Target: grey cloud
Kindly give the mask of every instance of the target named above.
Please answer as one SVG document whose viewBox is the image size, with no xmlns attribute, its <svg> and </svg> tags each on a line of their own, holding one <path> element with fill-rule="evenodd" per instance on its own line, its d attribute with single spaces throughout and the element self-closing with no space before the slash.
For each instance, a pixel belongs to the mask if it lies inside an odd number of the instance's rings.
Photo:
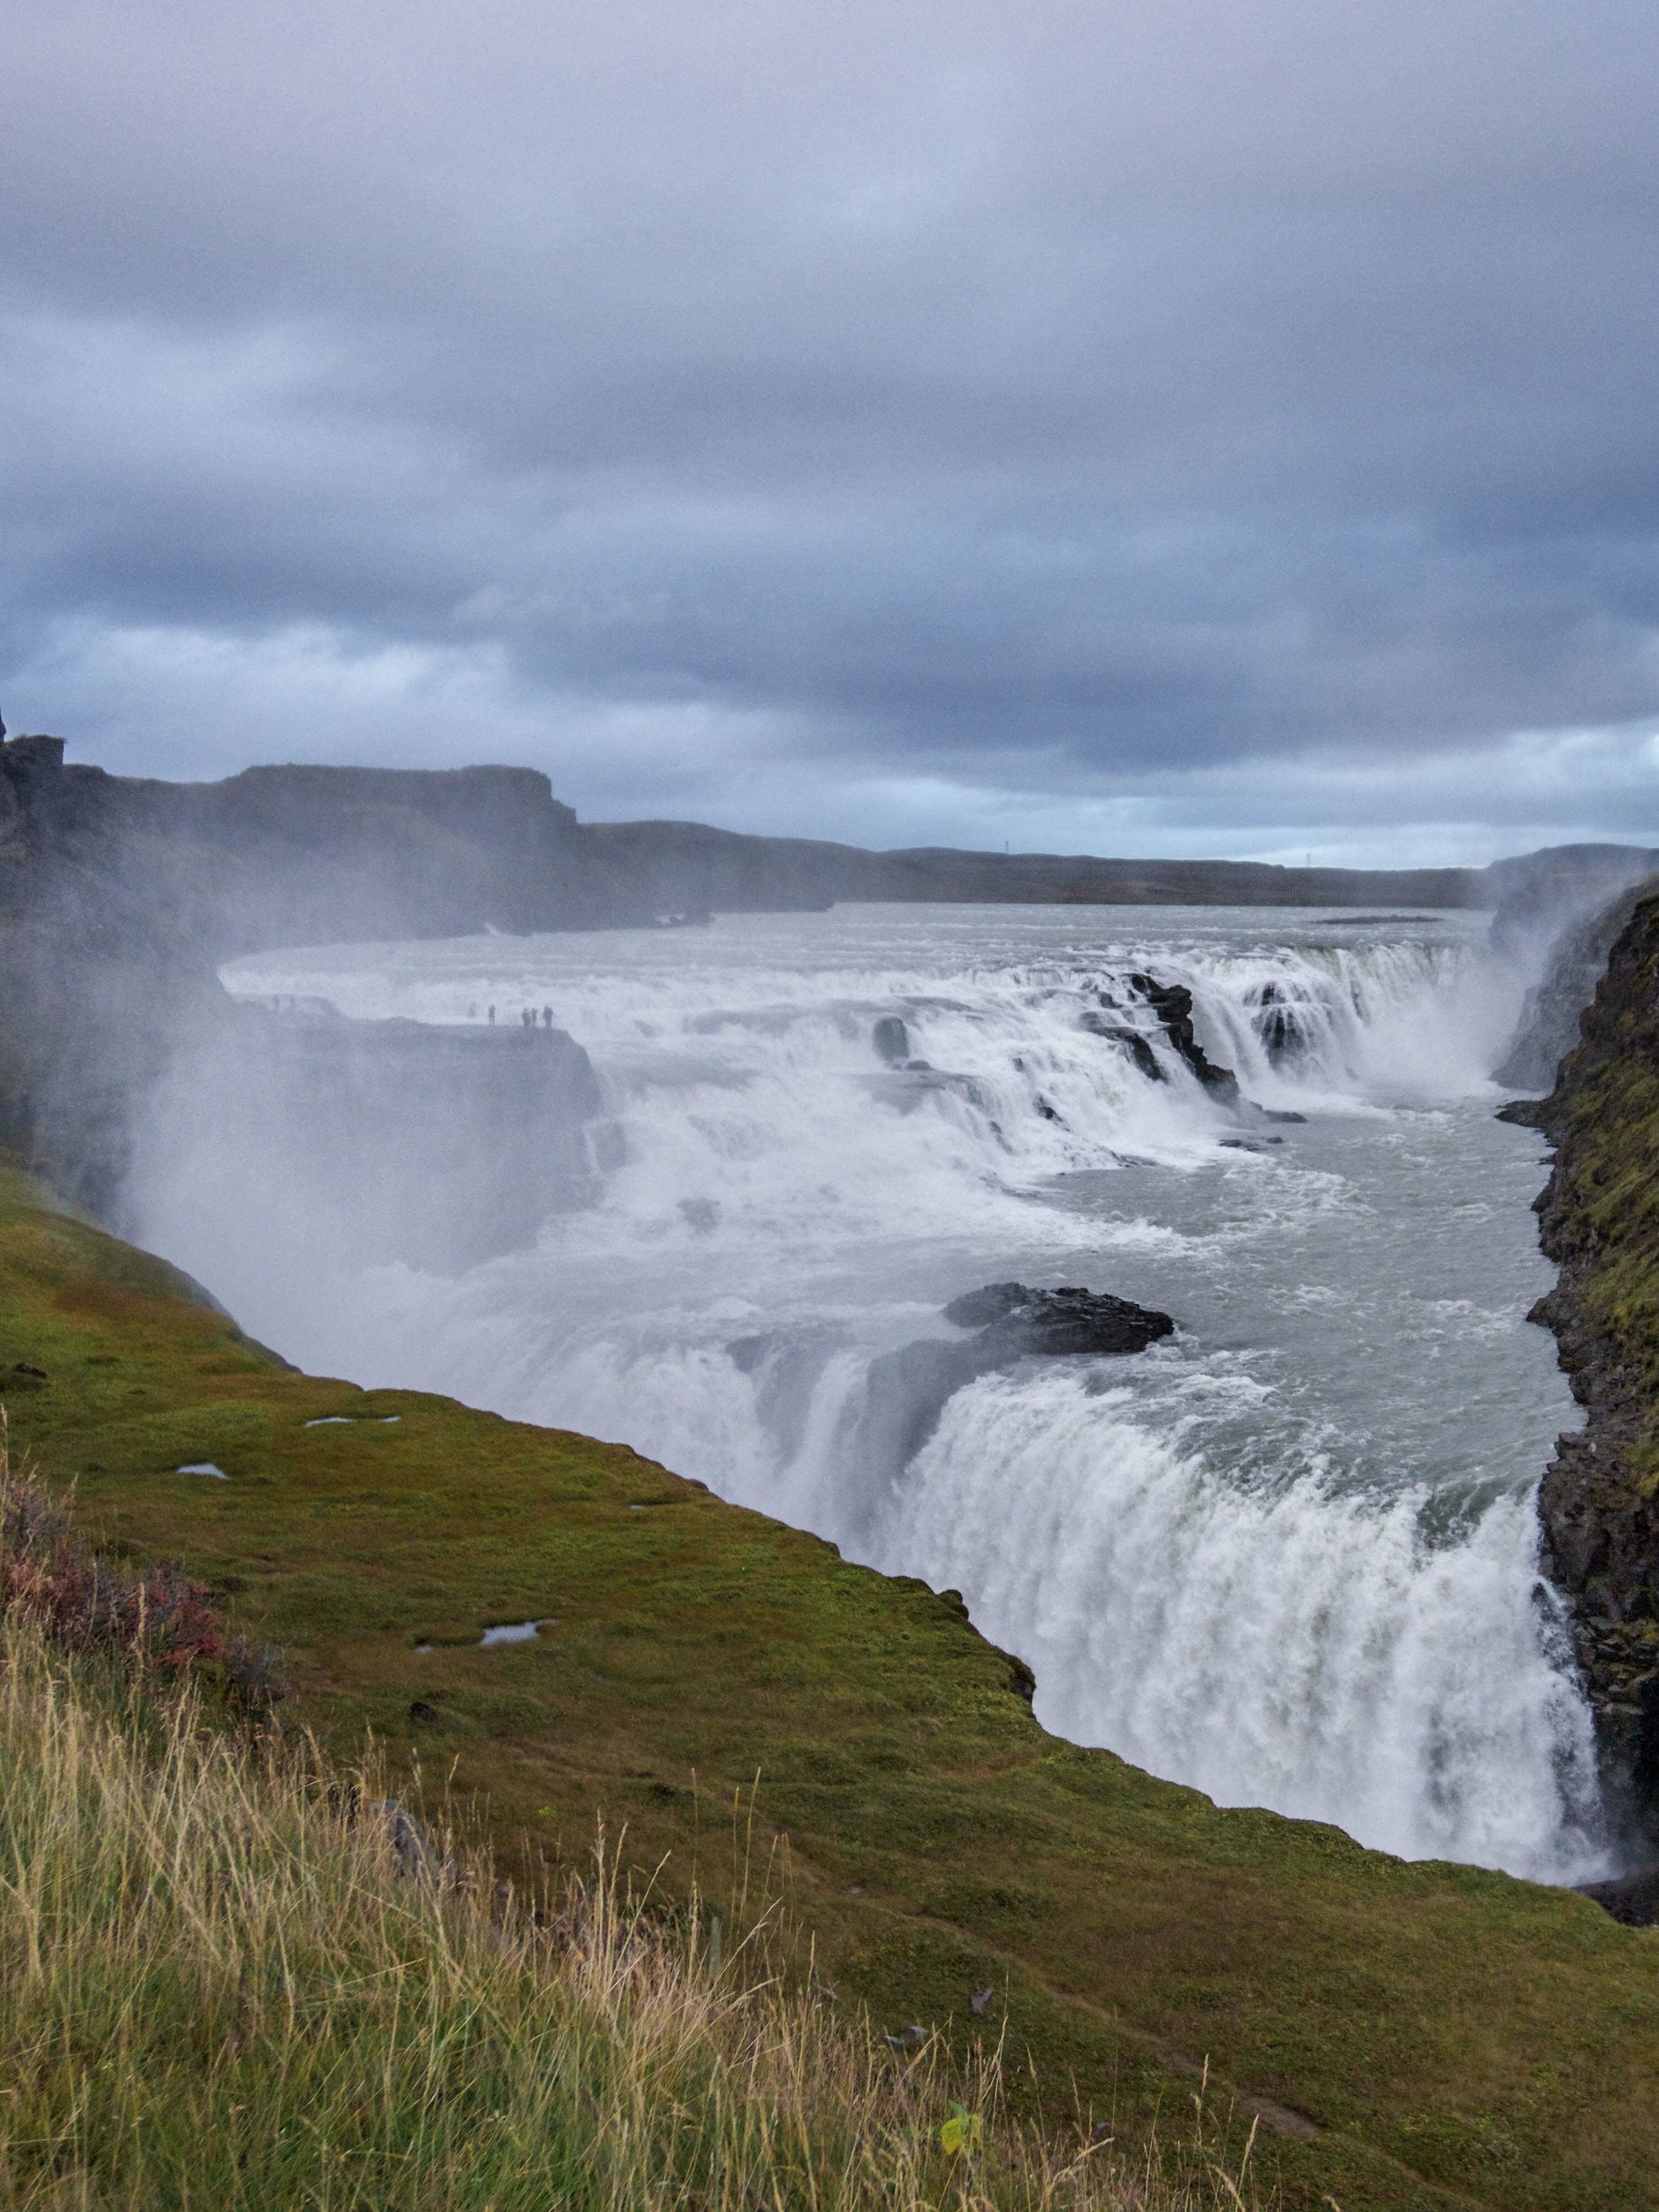
<svg viewBox="0 0 1659 2212">
<path fill-rule="evenodd" d="M 739 4 L 457 11 L 433 4 L 65 6 L 20 0 L 12 40 L 0 451 L 12 490 L 4 643 L 33 720 L 65 720 L 45 681 L 81 703 L 81 737 L 169 762 L 233 765 L 305 702 L 302 750 L 426 742 L 420 686 L 450 700 L 452 745 L 543 760 L 574 799 L 611 811 L 745 810 L 753 826 L 810 829 L 835 805 L 877 839 L 1058 818 L 1070 798 L 1098 806 L 1097 833 L 1243 840 L 1275 826 L 1251 795 L 1277 782 L 1301 794 L 1286 833 L 1373 821 L 1425 838 L 1628 828 L 1654 796 L 1644 718 L 1659 712 L 1659 332 L 1648 267 L 1659 183 L 1651 157 L 1659 20 L 1636 4 L 1409 0 L 1385 12 L 1282 0 L 1154 7 Z M 1627 769 L 1585 787 L 1531 773 L 1532 749 L 1588 729 Z M 111 685 L 149 686 L 146 735 Z"/>
</svg>

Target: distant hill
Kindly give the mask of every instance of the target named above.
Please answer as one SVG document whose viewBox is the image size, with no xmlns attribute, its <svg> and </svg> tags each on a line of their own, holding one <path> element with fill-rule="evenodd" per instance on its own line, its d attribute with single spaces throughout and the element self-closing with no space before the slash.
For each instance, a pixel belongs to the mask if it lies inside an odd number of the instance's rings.
<svg viewBox="0 0 1659 2212">
<path fill-rule="evenodd" d="M 1320 905 L 1360 908 L 1376 905 L 1451 906 L 1484 903 L 1482 872 L 1453 869 L 1383 871 L 1288 868 L 1251 862 L 1101 858 L 1094 856 L 1009 855 L 941 847 L 877 851 L 825 841 L 752 836 L 682 822 L 645 821 L 589 826 L 583 833 L 607 859 L 609 879 L 658 912 L 809 910 L 850 901 L 1081 904 Z"/>
<path fill-rule="evenodd" d="M 292 764 L 254 767 L 212 784 L 123 778 L 65 759 L 62 740 L 34 735 L 0 743 L 0 916 L 59 896 L 165 914 L 169 929 L 208 942 L 218 957 L 257 947 L 364 939 L 649 925 L 659 918 L 818 910 L 855 901 L 1081 904 L 1299 905 L 1363 910 L 1406 907 L 1500 907 L 1518 922 L 1601 903 L 1655 863 L 1644 848 L 1594 845 L 1555 848 L 1477 870 L 1294 868 L 1257 862 L 995 853 L 933 847 L 878 851 L 826 841 L 751 835 L 695 823 L 657 820 L 582 824 L 537 770 L 500 766 L 410 771 Z"/>
</svg>

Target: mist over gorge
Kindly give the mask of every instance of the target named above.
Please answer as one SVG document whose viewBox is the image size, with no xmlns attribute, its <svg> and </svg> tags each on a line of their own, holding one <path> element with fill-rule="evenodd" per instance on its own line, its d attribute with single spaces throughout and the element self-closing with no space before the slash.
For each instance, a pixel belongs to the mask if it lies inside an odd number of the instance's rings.
<svg viewBox="0 0 1659 2212">
<path fill-rule="evenodd" d="M 607 867 L 534 777 L 266 771 L 193 791 L 100 780 L 28 741 L 13 749 L 14 861 L 75 899 L 82 932 L 102 899 L 150 910 L 149 928 L 34 984 L 80 1067 L 103 1062 L 107 1109 L 83 1166 L 88 1191 L 288 1356 L 369 1381 L 442 1387 L 513 1414 L 622 1439 L 741 1502 L 831 1535 L 850 1555 L 962 1589 L 981 1624 L 1032 1663 L 1048 1724 L 1233 1801 L 1333 1819 L 1386 1847 L 1582 1880 L 1614 1865 L 1565 1620 L 1539 1580 L 1532 1494 L 1571 1403 L 1525 1310 L 1548 1285 L 1525 1206 L 1537 1176 L 1527 1139 L 1493 1122 L 1490 1081 L 1552 936 L 1646 860 L 1607 852 L 1510 867 L 1496 954 L 1483 910 L 1387 911 L 1420 878 L 1338 879 L 1342 907 L 855 903 L 810 915 L 641 926 L 639 863 Z M 1132 1359 L 960 1361 L 943 1309 L 980 1280 L 1083 1281 L 1174 1313 L 1178 1336 Z M 1188 898 L 1256 883 L 1188 868 L 1174 879 Z M 284 952 L 281 940 L 345 933 L 381 941 Z M 738 895 L 765 897 L 764 854 L 747 858 Z M 795 872 L 795 902 L 817 905 L 827 885 Z M 996 866 L 967 856 L 962 881 L 977 891 Z M 10 949 L 38 948 L 45 900 Z"/>
<path fill-rule="evenodd" d="M 585 1046 L 604 1098 L 595 1135 L 606 1163 L 590 1204 L 546 1221 L 533 1245 L 457 1277 L 335 1266 L 325 1221 L 300 1267 L 248 1233 L 262 1178 L 251 1164 L 233 1218 L 186 1182 L 140 1221 L 148 1238 L 226 1291 L 253 1327 L 301 1356 L 629 1442 L 733 1498 L 831 1536 L 850 1555 L 962 1589 L 977 1622 L 1033 1666 L 1040 1717 L 1219 1797 L 1335 1820 L 1383 1847 L 1581 1879 L 1606 1870 L 1586 1713 L 1571 1684 L 1563 1628 L 1540 1595 L 1532 1494 L 1571 1401 L 1525 1310 L 1548 1285 L 1526 1205 L 1538 1179 L 1532 1143 L 1494 1123 L 1486 1076 L 1519 1002 L 1485 966 L 1479 917 L 1325 931 L 1311 918 L 1138 909 L 1100 922 L 1045 910 L 850 908 L 820 920 L 716 924 L 710 930 L 258 956 L 227 971 L 250 999 L 323 998 L 349 1015 L 458 1024 L 547 1003 Z M 962 1377 L 942 1310 L 977 1283 L 1008 1277 L 1108 1289 L 1174 1314 L 1179 1335 L 1130 1359 L 1016 1359 Z M 1206 1084 L 1178 1050 L 1147 970 L 1189 995 L 1210 1067 L 1237 1071 L 1236 1097 Z M 905 1062 L 883 1057 L 877 1025 L 903 1022 Z"/>
<path fill-rule="evenodd" d="M 672 825 L 588 833 L 526 772 L 257 770 L 219 787 L 134 786 L 63 764 L 51 741 L 8 745 L 7 965 L 28 1010 L 8 1062 L 16 1133 L 63 1181 L 196 1278 L 285 1356 L 369 1383 L 441 1388 L 507 1413 L 624 1440 L 736 1500 L 832 1537 L 849 1556 L 961 1590 L 982 1627 L 1032 1666 L 1046 1723 L 1217 1797 L 1333 1821 L 1383 1847 L 1586 1881 L 1619 1865 L 1566 1612 L 1540 1575 L 1535 1491 L 1555 1435 L 1575 1417 L 1545 1338 L 1524 1319 L 1549 1281 L 1532 1234 L 1532 1142 L 1493 1120 L 1494 1066 L 1573 1018 L 1572 932 L 1651 864 L 1640 849 L 1563 851 L 1463 875 L 1288 879 L 1317 902 L 1267 903 L 1276 872 L 934 855 L 912 886 L 971 895 L 830 903 L 838 878 L 748 841 Z M 1173 1314 L 1176 1335 L 1131 1357 L 979 1351 L 945 1311 L 981 1282 L 1081 1283 Z M 1069 868 L 1072 904 L 1021 903 L 1014 894 Z M 708 916 L 692 892 L 795 910 Z M 918 864 L 825 849 L 839 870 Z"/>
</svg>

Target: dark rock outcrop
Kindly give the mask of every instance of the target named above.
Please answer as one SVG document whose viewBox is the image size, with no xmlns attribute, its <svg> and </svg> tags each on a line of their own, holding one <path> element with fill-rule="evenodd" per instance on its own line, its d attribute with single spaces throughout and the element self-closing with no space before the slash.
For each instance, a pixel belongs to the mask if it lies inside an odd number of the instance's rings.
<svg viewBox="0 0 1659 2212">
<path fill-rule="evenodd" d="M 878 1056 L 888 1067 L 904 1067 L 913 1058 L 907 1025 L 901 1017 L 891 1015 L 879 1017 L 872 1025 L 872 1041 Z"/>
<path fill-rule="evenodd" d="M 1128 979 L 1152 1011 L 1179 1056 L 1202 1087 L 1225 1105 L 1235 1107 L 1241 1102 L 1238 1081 L 1233 1071 L 1210 1061 L 1196 1037 L 1193 1018 L 1193 996 L 1189 987 L 1164 982 L 1147 973 L 1136 973 Z"/>
<path fill-rule="evenodd" d="M 920 1339 L 872 1362 L 867 1374 L 861 1432 L 853 1458 L 873 1497 L 899 1475 L 933 1433 L 949 1400 L 967 1384 L 1027 1356 L 1125 1356 L 1140 1352 L 1175 1331 L 1171 1317 L 1123 1299 L 1072 1286 L 1048 1291 L 1008 1281 L 964 1294 L 944 1308 L 944 1319 L 973 1334 L 956 1339 Z"/>
<path fill-rule="evenodd" d="M 1138 1352 L 1173 1333 L 1175 1325 L 1170 1316 L 1109 1294 L 1094 1293 L 1083 1287 L 1037 1288 L 1006 1281 L 961 1295 L 944 1309 L 944 1318 L 956 1326 L 981 1330 L 977 1347 L 1001 1360 L 1022 1356 L 1125 1355 Z"/>
<path fill-rule="evenodd" d="M 1578 1886 L 1579 1893 L 1601 1906 L 1613 1919 L 1626 1926 L 1648 1927 L 1659 1923 L 1659 1868 L 1649 1867 L 1637 1873 Z"/>
<path fill-rule="evenodd" d="M 1079 1025 L 1092 1034 L 1115 1045 L 1126 1052 L 1138 1072 L 1149 1081 L 1162 1082 L 1167 1079 L 1151 1041 L 1147 1033 L 1119 1019 L 1087 1009 L 1079 1018 Z"/>
<path fill-rule="evenodd" d="M 1584 1430 L 1562 1436 L 1539 1498 L 1547 1568 L 1568 1605 L 1577 1655 L 1594 1710 L 1610 1791 L 1651 1835 L 1659 1836 L 1659 892 L 1636 897 L 1582 1024 L 1580 1042 L 1563 1064 L 1552 1094 L 1507 1114 L 1542 1130 L 1557 1147 L 1550 1179 L 1539 1202 L 1541 1247 L 1560 1270 L 1556 1286 L 1532 1310 L 1555 1334 L 1561 1363 L 1587 1417 Z"/>
<path fill-rule="evenodd" d="M 0 745 L 0 1143 L 48 1173 L 59 1187 L 108 1218 L 126 1169 L 133 1103 L 160 1075 L 171 1038 L 207 1020 L 227 1003 L 185 899 L 173 900 L 137 851 L 102 835 L 96 802 L 84 808 L 78 794 L 94 789 L 64 766 L 61 740 L 25 736 Z"/>
</svg>

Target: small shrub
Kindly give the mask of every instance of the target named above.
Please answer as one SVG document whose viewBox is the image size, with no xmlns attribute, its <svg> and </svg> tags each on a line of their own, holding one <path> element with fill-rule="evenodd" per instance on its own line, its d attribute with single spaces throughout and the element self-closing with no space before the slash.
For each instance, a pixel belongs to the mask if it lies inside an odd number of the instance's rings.
<svg viewBox="0 0 1659 2212">
<path fill-rule="evenodd" d="M 0 1614 L 25 1613 L 50 1644 L 67 1652 L 105 1655 L 123 1664 L 176 1674 L 191 1668 L 208 1669 L 239 1698 L 251 1704 L 269 1704 L 280 1694 L 271 1654 L 229 1632 L 204 1586 L 176 1568 L 152 1565 L 137 1571 L 101 1559 L 81 1540 L 65 1502 L 26 1471 L 12 1466 L 0 1416 Z"/>
</svg>

